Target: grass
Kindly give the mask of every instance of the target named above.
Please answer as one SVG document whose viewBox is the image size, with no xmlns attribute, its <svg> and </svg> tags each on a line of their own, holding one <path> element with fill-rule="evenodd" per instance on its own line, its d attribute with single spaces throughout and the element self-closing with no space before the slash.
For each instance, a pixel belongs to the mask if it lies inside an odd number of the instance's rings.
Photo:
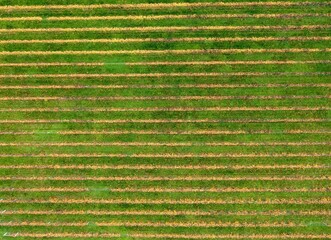
<svg viewBox="0 0 331 240">
<path fill-rule="evenodd" d="M 40 238 L 69 239 L 100 239 L 104 238 L 139 239 L 330 239 L 330 144 L 330 40 L 322 37 L 330 37 L 330 4 L 326 1 L 309 1 L 316 4 L 285 6 L 251 6 L 185 7 L 171 6 L 159 8 L 146 7 L 110 8 L 105 6 L 92 9 L 15 9 L 7 10 L 1 6 L 118 4 L 158 3 L 159 1 L 62 1 L 7 1 L 0 1 L 0 180 L 1 205 L 0 239 L 35 239 Z M 190 27 L 207 26 L 240 26 L 244 28 L 210 30 L 194 29 L 168 30 L 176 26 Z M 117 42 L 72 42 L 71 40 L 103 40 L 119 39 Z M 70 28 L 70 31 L 46 31 L 53 28 Z M 62 19 L 56 17 L 82 17 L 86 19 Z M 178 1 L 162 2 L 215 2 L 219 1 Z M 80 28 L 98 28 L 92 31 L 76 30 Z M 189 15 L 182 20 L 170 16 Z M 139 19 L 139 16 L 153 16 L 153 19 Z M 250 29 L 249 26 L 263 26 L 264 29 Z M 269 26 L 281 26 L 275 29 L 266 29 Z M 109 111 L 88 111 L 105 108 Z M 67 65 L 86 62 L 87 65 Z M 34 33 L 24 29 L 38 29 Z M 116 19 L 91 18 L 96 16 Z M 188 61 L 195 64 L 178 64 Z M 174 72 L 185 75 L 173 76 Z M 206 76 L 189 75 L 201 73 Z M 164 27 L 157 30 L 152 27 Z"/>
</svg>

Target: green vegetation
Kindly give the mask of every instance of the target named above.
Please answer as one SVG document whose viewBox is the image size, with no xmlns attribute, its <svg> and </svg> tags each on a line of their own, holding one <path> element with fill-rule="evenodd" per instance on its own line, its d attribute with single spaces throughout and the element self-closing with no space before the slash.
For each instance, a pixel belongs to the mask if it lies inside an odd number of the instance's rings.
<svg viewBox="0 0 331 240">
<path fill-rule="evenodd" d="M 285 2 L 259 1 L 254 3 L 241 0 L 223 2 L 224 6 L 218 1 L 161 1 L 136 1 L 82 0 L 76 1 L 2 0 L 0 6 L 0 239 L 35 239 L 39 238 L 70 239 L 84 238 L 93 239 L 111 238 L 120 239 L 330 239 L 331 192 L 330 185 L 330 76 L 331 52 L 330 3 L 326 1 L 295 1 Z"/>
</svg>

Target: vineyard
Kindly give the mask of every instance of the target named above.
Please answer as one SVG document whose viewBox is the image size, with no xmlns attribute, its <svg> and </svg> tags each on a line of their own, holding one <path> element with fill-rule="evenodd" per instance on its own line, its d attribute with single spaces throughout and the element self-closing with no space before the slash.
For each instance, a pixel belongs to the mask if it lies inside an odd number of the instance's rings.
<svg viewBox="0 0 331 240">
<path fill-rule="evenodd" d="M 331 153 L 330 102 L 331 72 L 331 2 L 325 0 L 257 1 L 233 0 L 93 0 L 0 0 L 0 239 L 257 239 L 331 239 Z"/>
</svg>

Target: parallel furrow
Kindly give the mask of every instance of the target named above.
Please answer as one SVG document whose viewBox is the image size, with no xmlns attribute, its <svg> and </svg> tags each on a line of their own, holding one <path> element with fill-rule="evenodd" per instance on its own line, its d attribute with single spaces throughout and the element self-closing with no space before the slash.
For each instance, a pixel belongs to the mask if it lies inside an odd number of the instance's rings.
<svg viewBox="0 0 331 240">
<path fill-rule="evenodd" d="M 120 169 L 143 170 L 158 170 L 162 169 L 167 170 L 206 170 L 229 169 L 237 170 L 246 169 L 325 169 L 331 167 L 327 165 L 314 164 L 282 165 L 202 165 L 204 164 L 196 165 L 148 165 L 144 164 L 136 165 L 81 165 L 76 165 L 0 165 L 0 169 L 62 169 L 114 169 L 112 170 Z"/>
<path fill-rule="evenodd" d="M 6 17 L 0 18 L 0 21 L 62 21 L 87 21 L 110 20 L 148 20 L 181 19 L 214 19 L 221 18 L 219 19 L 238 18 L 292 18 L 318 17 L 331 17 L 331 14 L 325 13 L 285 13 L 283 14 L 196 14 L 174 15 L 170 14 L 166 15 L 129 15 L 123 16 L 119 15 L 109 16 L 83 16 L 85 17 L 77 16 L 64 16 L 42 17 L 38 16 L 32 17 Z"/>
<path fill-rule="evenodd" d="M 146 84 L 134 85 L 136 84 L 126 85 L 81 85 L 53 85 L 31 86 L 14 87 L 2 85 L 3 89 L 9 88 L 15 89 L 20 88 L 24 89 L 25 87 L 33 89 L 156 89 L 179 88 L 228 88 L 232 89 L 239 88 L 284 88 L 282 87 L 291 88 L 330 88 L 331 84 L 327 83 L 319 83 L 315 84 L 153 84 L 155 85 Z M 84 80 L 83 76 L 66 76 L 61 75 L 60 77 L 81 78 Z M 56 79 L 56 81 L 60 81 L 62 79 Z M 141 77 L 149 77 L 147 76 L 138 76 Z M 193 76 L 198 78 L 199 76 Z M 16 80 L 16 77 L 12 78 Z M 85 76 L 86 78 L 90 76 Z M 171 78 L 167 80 L 172 80 Z M 1 74 L 0 77 L 1 80 Z"/>
<path fill-rule="evenodd" d="M 167 3 L 148 3 L 126 4 L 91 4 L 81 5 L 77 4 L 59 5 L 28 5 L 0 6 L 0 11 L 4 11 L 39 10 L 63 10 L 74 9 L 87 10 L 104 8 L 107 9 L 111 8 L 126 9 L 153 9 L 176 8 L 191 8 L 214 7 L 236 7 L 259 6 L 284 6 L 282 7 L 291 6 L 328 6 L 331 4 L 327 2 L 314 2 L 304 1 L 300 2 L 286 1 L 270 1 L 268 2 L 203 2 L 185 3 L 181 2 Z"/>
<path fill-rule="evenodd" d="M 237 37 L 229 38 L 231 37 L 225 38 L 208 38 L 204 37 L 194 38 L 137 38 L 115 39 L 45 39 L 39 40 L 41 39 L 21 40 L 1 40 L 0 44 L 28 44 L 45 43 L 56 44 L 79 43 L 128 43 L 151 42 L 204 42 L 208 41 L 215 42 L 228 42 L 251 41 L 255 42 L 266 41 L 327 41 L 331 40 L 331 37 L 320 37 L 314 36 L 316 37 Z"/>
<path fill-rule="evenodd" d="M 23 135 L 46 134 L 71 135 L 124 135 L 128 134 L 145 135 L 236 135 L 259 134 L 317 134 L 330 134 L 331 131 L 311 130 L 297 130 L 275 131 L 264 130 L 254 131 L 246 131 L 242 130 L 236 131 L 231 131 L 223 130 L 225 131 L 211 130 L 184 131 L 155 131 L 139 130 L 134 131 L 1 131 L 0 135 Z"/>
<path fill-rule="evenodd" d="M 73 50 L 59 51 L 0 51 L 0 56 L 29 55 L 94 55 L 118 55 L 122 54 L 143 55 L 153 54 L 157 55 L 160 54 L 164 55 L 171 54 L 218 54 L 224 53 L 233 54 L 243 53 L 247 54 L 260 53 L 313 53 L 324 52 L 326 53 L 331 52 L 331 48 L 295 48 L 273 49 L 256 49 L 252 48 L 246 49 L 237 49 L 231 48 L 233 49 L 189 49 L 173 50 L 169 49 L 163 50 L 102 50 L 80 50 L 72 51 Z M 170 76 L 174 75 L 177 76 L 185 73 L 168 73 L 169 77 Z M 151 73 L 154 77 L 161 76 L 162 74 Z M 108 76 L 115 75 L 117 74 L 99 74 L 100 76 L 104 75 Z M 145 75 L 151 75 L 149 74 L 133 74 L 134 76 Z M 206 73 L 194 73 L 200 75 Z M 85 74 L 75 74 L 78 75 L 87 75 Z M 290 72 L 286 72 L 286 74 L 290 74 Z M 221 72 L 216 74 L 221 75 Z M 124 75 L 131 75 L 129 74 L 121 74 Z M 97 75 L 95 74 L 89 74 L 92 75 Z"/>
<path fill-rule="evenodd" d="M 327 107 L 194 107 L 147 107 L 145 108 L 0 108 L 0 112 L 197 112 L 201 111 L 218 112 L 222 112 L 227 111 L 225 112 L 244 111 L 327 111 L 331 110 L 331 108 Z"/>
<path fill-rule="evenodd" d="M 80 146 L 165 146 L 169 147 L 192 146 L 319 146 L 323 145 L 330 146 L 331 142 L 40 142 L 0 142 L 0 146 L 24 146 L 41 147 L 45 146 L 49 147 L 54 146 L 60 147 L 75 146 L 73 147 Z"/>
<path fill-rule="evenodd" d="M 195 227 L 203 228 L 220 227 L 232 227 L 230 228 L 244 227 L 257 228 L 255 227 L 264 228 L 292 227 L 304 227 L 308 224 L 303 224 L 291 222 L 270 222 L 260 223 L 238 222 L 193 222 L 189 223 L 185 222 L 114 222 L 97 222 L 93 223 L 97 226 L 102 227 L 138 227 L 171 227 L 173 228 L 186 227 L 190 228 Z M 19 226 L 43 226 L 62 227 L 66 226 L 85 227 L 90 225 L 91 223 L 87 222 L 42 222 L 33 221 L 29 222 L 0 222 L 0 226 L 6 226 L 10 227 Z"/>
<path fill-rule="evenodd" d="M 29 62 L 21 63 L 0 63 L 0 67 L 39 67 L 60 66 L 88 66 L 86 67 L 93 66 L 121 65 L 132 66 L 146 66 L 169 65 L 175 65 L 173 66 L 180 65 L 266 65 L 297 64 L 330 64 L 331 60 L 313 60 L 299 61 L 287 60 L 283 61 L 277 60 L 257 60 L 255 61 L 182 61 L 178 62 L 172 61 L 158 62 L 160 61 L 150 62 L 127 62 L 119 63 L 113 62 L 115 63 L 106 62 L 108 63 L 98 62 L 33 62 L 27 63 Z M 26 41 L 25 39 L 21 41 Z M 14 41 L 10 41 L 11 43 Z"/>
<path fill-rule="evenodd" d="M 121 96 L 99 97 L 45 97 L 47 96 L 41 97 L 0 97 L 0 101 L 40 101 L 38 100 L 47 101 L 53 100 L 60 101 L 81 101 L 85 100 L 92 101 L 120 101 L 133 100 L 137 101 L 154 100 L 267 100 L 274 99 L 278 100 L 289 99 L 327 99 L 331 98 L 331 95 L 305 95 L 289 95 L 261 96 L 247 95 L 245 96 L 128 96 Z M 0 89 L 48 89 L 48 86 L 0 86 Z"/>
<path fill-rule="evenodd" d="M 0 89 L 155 89 L 178 88 L 228 88 L 232 89 L 233 88 L 280 88 L 284 87 L 293 88 L 307 88 L 305 87 L 317 88 L 321 87 L 330 88 L 331 84 L 325 83 L 318 84 L 171 84 L 173 85 L 167 84 L 157 84 L 153 85 L 145 84 L 135 85 L 137 84 L 127 85 L 67 85 L 25 85 L 19 86 L 9 85 L 11 86 L 2 85 Z M 1 99 L 40 99 L 37 97 L 11 97 L 1 97 Z M 57 79 L 58 82 L 61 79 Z"/>
<path fill-rule="evenodd" d="M 0 192 L 38 192 L 36 193 L 43 192 L 80 192 L 103 191 L 115 192 L 128 193 L 136 193 L 134 192 L 143 193 L 178 193 L 203 192 L 220 193 L 253 192 L 288 192 L 330 192 L 331 188 L 309 188 L 311 189 L 305 188 L 105 188 L 101 189 L 79 188 L 67 188 L 63 187 L 61 188 L 47 187 L 42 188 L 0 188 Z"/>
<path fill-rule="evenodd" d="M 35 119 L 13 120 L 0 120 L 0 124 L 39 124 L 44 123 L 42 124 L 61 123 L 84 123 L 107 124 L 114 124 L 137 123 L 151 124 L 168 123 L 300 123 L 323 122 L 329 122 L 331 119 L 314 118 L 302 119 L 289 119 L 285 118 L 283 119 L 90 119 L 86 120 L 76 119 Z M 209 133 L 212 134 L 212 132 Z"/>
<path fill-rule="evenodd" d="M 50 203 L 59 204 L 149 204 L 153 205 L 168 204 L 172 205 L 181 204 L 199 204 L 203 205 L 208 204 L 252 204 L 286 204 L 309 205 L 327 205 L 331 204 L 331 199 L 326 197 L 324 198 L 307 199 L 297 198 L 292 198 L 286 199 L 282 198 L 274 199 L 256 199 L 252 198 L 244 199 L 240 199 L 240 198 L 224 200 L 225 199 L 188 199 L 184 198 L 176 200 L 174 199 L 95 199 L 87 198 L 83 199 L 67 198 L 60 198 L 40 199 L 36 198 L 32 199 L 0 199 L 0 203 L 16 204 L 21 203 L 25 203 L 52 204 Z"/>
<path fill-rule="evenodd" d="M 45 153 L 39 154 L 32 154 L 28 153 L 22 154 L 0 154 L 0 158 L 10 158 L 8 157 L 19 158 L 29 157 L 38 158 L 83 158 L 87 157 L 94 158 L 104 157 L 123 158 L 272 158 L 295 157 L 326 157 L 331 156 L 331 153 L 311 153 L 301 152 L 299 153 L 275 153 L 271 154 L 267 153 L 254 153 L 250 154 L 238 153 L 218 153 L 216 154 L 212 153 L 192 154 L 194 153 L 176 154 L 169 153 L 161 154 L 135 154 L 137 153 L 129 154 L 125 154 L 91 153 L 86 153 L 64 154 L 57 153 L 43 154 Z"/>
<path fill-rule="evenodd" d="M 264 176 L 256 177 L 248 177 L 244 176 L 240 177 L 207 177 L 201 176 L 171 177 L 150 177 L 146 176 L 136 177 L 85 177 L 67 176 L 63 177 L 59 176 L 53 177 L 28 177 L 10 176 L 0 177 L 0 181 L 143 181 L 147 182 L 152 181 L 322 181 L 331 180 L 331 176 L 311 177 L 300 176 L 292 177 L 262 177 Z"/>
<path fill-rule="evenodd" d="M 0 28 L 0 33 L 19 33 L 42 32 L 46 33 L 53 32 L 126 32 L 130 31 L 139 32 L 159 32 L 188 31 L 219 31 L 223 30 L 232 31 L 243 31 L 266 30 L 281 30 L 283 31 L 300 30 L 327 29 L 331 27 L 331 25 L 289 25 L 283 26 L 279 25 L 271 26 L 258 25 L 253 26 L 249 25 L 247 26 L 170 26 L 162 27 L 164 26 L 142 27 L 114 27 L 92 28 L 11 28 L 13 29 Z"/>
<path fill-rule="evenodd" d="M 166 216 L 179 216 L 183 215 L 202 216 L 282 216 L 286 215 L 299 216 L 331 216 L 331 211 L 320 210 L 304 211 L 285 211 L 281 210 L 259 211 L 189 211 L 167 210 L 159 211 L 147 210 L 137 211 L 135 210 L 127 211 L 87 210 L 65 210 L 61 211 L 45 210 L 47 211 L 39 210 L 4 210 L 0 212 L 1 215 L 94 215 L 99 216 L 103 215 L 122 216 L 153 216 L 157 215 Z"/>
<path fill-rule="evenodd" d="M 327 234 L 272 234 L 255 234 L 251 235 L 245 234 L 240 235 L 238 234 L 174 234 L 169 233 L 165 234 L 159 234 L 137 233 L 126 234 L 127 237 L 147 239 L 151 238 L 156 239 L 166 239 L 164 238 L 173 239 L 330 239 L 331 235 Z M 18 233 L 7 233 L 6 236 L 9 237 L 18 237 L 41 238 L 52 238 L 56 237 L 61 238 L 116 238 L 121 238 L 124 236 L 120 233 L 64 233 L 49 232 L 47 233 L 38 233 L 20 232 Z"/>
</svg>

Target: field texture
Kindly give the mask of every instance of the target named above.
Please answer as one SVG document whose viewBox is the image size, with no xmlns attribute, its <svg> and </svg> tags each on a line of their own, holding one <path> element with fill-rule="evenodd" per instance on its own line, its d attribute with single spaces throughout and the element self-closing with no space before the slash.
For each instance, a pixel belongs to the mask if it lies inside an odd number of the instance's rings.
<svg viewBox="0 0 331 240">
<path fill-rule="evenodd" d="M 0 239 L 263 239 L 331 239 L 330 145 L 331 29 L 331 1 L 257 1 L 227 0 L 223 2 L 208 0 L 136 0 L 0 0 Z"/>
</svg>

